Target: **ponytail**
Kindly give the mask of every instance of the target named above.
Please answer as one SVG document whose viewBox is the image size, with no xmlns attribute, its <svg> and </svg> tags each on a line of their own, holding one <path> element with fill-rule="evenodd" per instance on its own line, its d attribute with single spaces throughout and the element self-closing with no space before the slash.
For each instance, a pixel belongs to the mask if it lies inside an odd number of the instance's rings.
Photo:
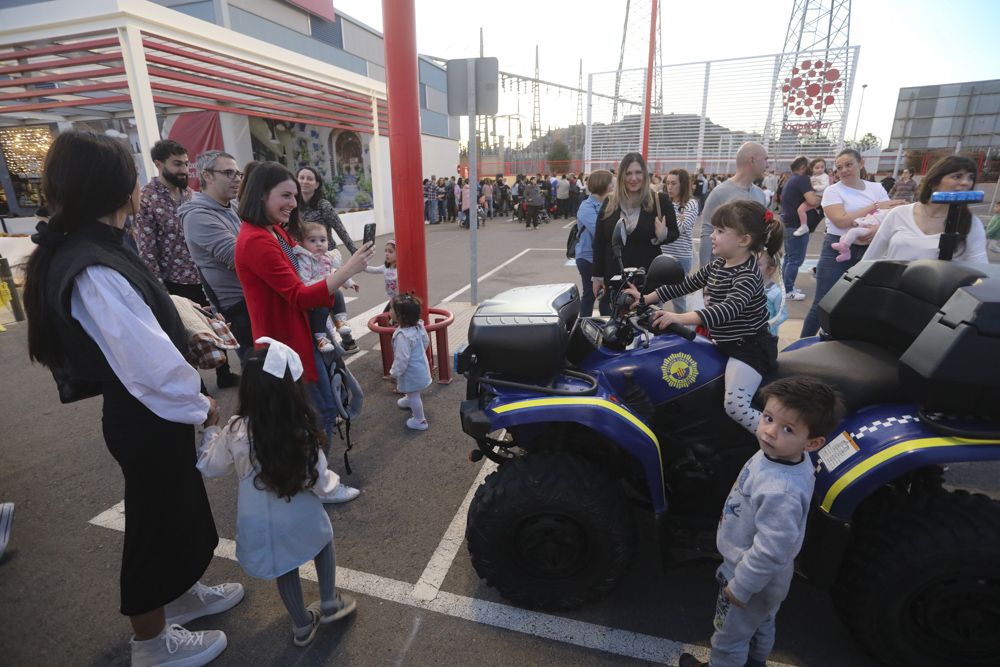
<svg viewBox="0 0 1000 667">
<path fill-rule="evenodd" d="M 765 221 L 766 229 L 763 242 L 763 247 L 766 252 L 773 257 L 777 258 L 783 247 L 783 242 L 784 226 L 780 220 L 776 218 L 769 209 L 765 214 Z"/>
</svg>

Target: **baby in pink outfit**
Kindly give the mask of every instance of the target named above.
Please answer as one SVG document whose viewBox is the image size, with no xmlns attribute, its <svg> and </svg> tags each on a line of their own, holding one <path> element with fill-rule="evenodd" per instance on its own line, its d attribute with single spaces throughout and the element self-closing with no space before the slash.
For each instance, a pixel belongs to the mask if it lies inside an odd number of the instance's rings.
<svg viewBox="0 0 1000 667">
<path fill-rule="evenodd" d="M 840 241 L 831 244 L 832 248 L 839 253 L 836 259 L 839 262 L 845 262 L 851 260 L 851 246 L 859 238 L 867 234 L 873 226 L 876 227 L 880 224 L 888 212 L 888 209 L 876 209 L 875 211 L 863 217 L 856 220 L 857 226 L 852 228 L 847 231 L 840 237 Z"/>
</svg>

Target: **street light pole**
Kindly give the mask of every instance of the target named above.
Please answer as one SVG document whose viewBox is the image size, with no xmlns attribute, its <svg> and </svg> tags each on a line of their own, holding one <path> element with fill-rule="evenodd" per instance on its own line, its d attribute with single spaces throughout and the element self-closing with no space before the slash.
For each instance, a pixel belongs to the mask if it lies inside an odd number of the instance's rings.
<svg viewBox="0 0 1000 667">
<path fill-rule="evenodd" d="M 862 84 L 862 91 L 860 99 L 859 104 L 858 114 L 856 119 L 856 123 L 853 140 L 857 142 L 858 127 L 863 106 L 864 96 L 868 84 Z"/>
</svg>

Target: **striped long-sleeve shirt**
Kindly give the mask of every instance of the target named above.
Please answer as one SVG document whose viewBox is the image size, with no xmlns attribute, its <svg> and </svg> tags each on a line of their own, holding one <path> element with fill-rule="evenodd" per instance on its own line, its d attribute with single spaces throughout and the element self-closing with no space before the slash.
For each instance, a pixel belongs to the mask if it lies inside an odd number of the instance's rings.
<svg viewBox="0 0 1000 667">
<path fill-rule="evenodd" d="M 763 282 L 755 257 L 751 255 L 745 263 L 727 269 L 724 258 L 717 258 L 696 273 L 688 275 L 681 284 L 663 286 L 655 290 L 662 303 L 705 288 L 706 306 L 696 311 L 714 339 L 719 342 L 735 342 L 768 332 L 768 314 Z"/>
<path fill-rule="evenodd" d="M 693 252 L 692 229 L 698 218 L 698 202 L 697 198 L 691 198 L 682 209 L 678 204 L 673 203 L 680 233 L 676 241 L 661 246 L 661 253 L 678 258 L 692 258 Z"/>
</svg>

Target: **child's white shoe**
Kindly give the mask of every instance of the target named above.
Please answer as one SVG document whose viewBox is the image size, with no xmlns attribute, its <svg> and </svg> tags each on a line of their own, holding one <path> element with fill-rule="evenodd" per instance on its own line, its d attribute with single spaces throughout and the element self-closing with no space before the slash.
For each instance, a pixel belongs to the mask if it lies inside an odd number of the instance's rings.
<svg viewBox="0 0 1000 667">
<path fill-rule="evenodd" d="M 410 402 L 408 396 L 404 396 L 397 400 L 397 406 L 401 409 L 410 409 Z"/>
<path fill-rule="evenodd" d="M 801 226 L 793 232 L 793 236 L 798 237 L 804 236 L 810 232 L 808 226 Z"/>
<path fill-rule="evenodd" d="M 428 429 L 428 423 L 426 419 L 420 420 L 413 417 L 406 420 L 406 427 L 415 430 L 424 431 Z"/>
</svg>

